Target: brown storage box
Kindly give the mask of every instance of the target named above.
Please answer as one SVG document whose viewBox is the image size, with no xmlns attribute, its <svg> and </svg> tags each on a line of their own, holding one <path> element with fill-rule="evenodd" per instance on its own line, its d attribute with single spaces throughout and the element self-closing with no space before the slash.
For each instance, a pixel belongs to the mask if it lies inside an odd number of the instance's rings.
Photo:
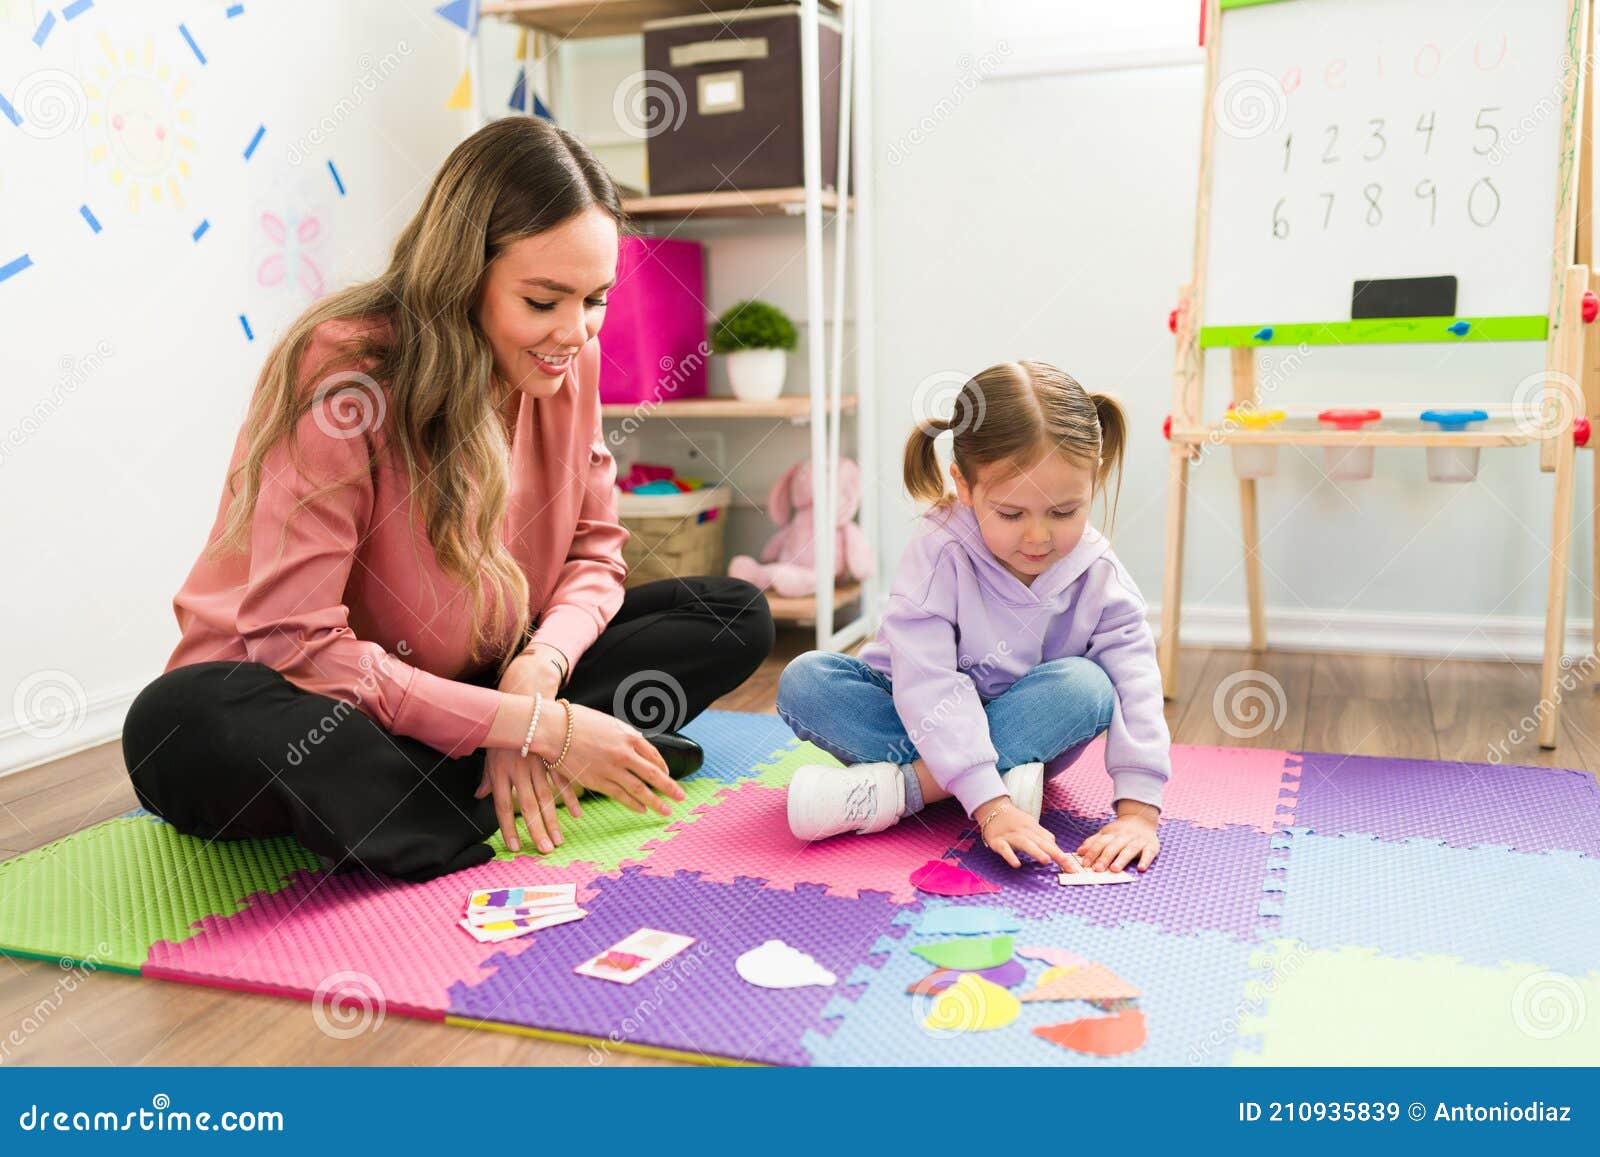
<svg viewBox="0 0 1600 1157">
<path fill-rule="evenodd" d="M 648 184 L 651 195 L 794 187 L 804 185 L 800 15 L 798 8 L 785 5 L 653 21 L 644 25 L 645 69 L 667 74 L 681 87 L 684 99 L 679 106 L 675 94 L 666 115 L 674 118 L 647 137 Z M 836 189 L 841 51 L 841 32 L 837 20 L 825 12 L 819 15 L 819 62 L 823 188 Z M 674 129 L 679 107 L 685 115 Z"/>
<path fill-rule="evenodd" d="M 622 551 L 629 571 L 623 584 L 629 588 L 648 582 L 666 578 L 721 574 L 724 570 L 723 533 L 732 492 L 725 485 L 668 495 L 636 495 L 625 493 L 618 495 L 619 521 L 631 534 Z M 701 512 L 715 510 L 715 517 L 700 522 Z"/>
</svg>

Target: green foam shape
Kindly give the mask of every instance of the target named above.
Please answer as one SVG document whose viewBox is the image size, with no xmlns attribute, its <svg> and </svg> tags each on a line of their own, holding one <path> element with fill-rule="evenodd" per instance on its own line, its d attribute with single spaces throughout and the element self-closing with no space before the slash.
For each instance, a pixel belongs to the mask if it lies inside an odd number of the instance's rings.
<svg viewBox="0 0 1600 1157">
<path fill-rule="evenodd" d="M 1295 941 L 1281 941 L 1263 962 L 1269 969 L 1264 979 L 1247 986 L 1245 1006 L 1260 1014 L 1241 1025 L 1241 1031 L 1259 1035 L 1260 1053 L 1241 1049 L 1233 1059 L 1239 1065 L 1334 1065 L 1437 1066 L 1444 1057 L 1451 1065 L 1536 1066 L 1592 1065 L 1600 1053 L 1600 970 L 1568 976 L 1533 964 L 1504 964 L 1497 968 L 1470 965 L 1446 956 L 1386 957 L 1373 948 L 1344 946 L 1333 950 L 1310 949 Z"/>
<path fill-rule="evenodd" d="M 981 970 L 995 967 L 1012 959 L 1014 942 L 1012 936 L 997 936 L 980 939 L 965 938 L 912 947 L 912 951 L 937 967 L 969 971 Z"/>
<path fill-rule="evenodd" d="M 808 741 L 800 741 L 797 746 L 775 752 L 769 761 L 756 767 L 753 779 L 765 786 L 783 788 L 789 785 L 797 769 L 808 764 L 819 764 L 832 767 L 843 766 L 840 761 Z"/>
<path fill-rule="evenodd" d="M 291 837 L 210 842 L 179 833 L 172 825 L 149 817 L 118 817 L 0 863 L 0 950 L 8 954 L 87 963 L 99 968 L 138 972 L 157 940 L 183 941 L 194 933 L 193 925 L 205 917 L 237 914 L 251 895 L 281 890 L 298 869 L 317 870 L 318 859 Z"/>
<path fill-rule="evenodd" d="M 731 784 L 712 778 L 691 777 L 680 782 L 687 799 L 674 805 L 671 817 L 651 811 L 641 816 L 609 797 L 593 796 L 581 800 L 582 816 L 575 820 L 563 812 L 561 822 L 564 843 L 545 856 L 538 853 L 519 812 L 515 820 L 522 851 L 510 852 L 499 830 L 486 841 L 494 850 L 494 860 L 511 860 L 528 856 L 538 857 L 541 863 L 556 868 L 578 863 L 592 864 L 601 871 L 615 871 L 623 861 L 643 861 L 648 855 L 645 845 L 653 841 L 670 839 L 675 833 L 667 829 L 671 824 L 694 822 L 696 806 L 720 802 L 719 792 Z"/>
</svg>

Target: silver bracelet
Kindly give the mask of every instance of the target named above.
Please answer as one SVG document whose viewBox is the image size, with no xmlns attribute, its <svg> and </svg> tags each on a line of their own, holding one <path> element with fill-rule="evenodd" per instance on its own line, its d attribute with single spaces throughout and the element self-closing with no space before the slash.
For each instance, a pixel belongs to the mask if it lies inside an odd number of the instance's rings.
<svg viewBox="0 0 1600 1157">
<path fill-rule="evenodd" d="M 527 757 L 536 731 L 542 705 L 542 692 L 536 692 L 535 704 L 525 737 L 520 750 L 520 757 Z"/>
</svg>

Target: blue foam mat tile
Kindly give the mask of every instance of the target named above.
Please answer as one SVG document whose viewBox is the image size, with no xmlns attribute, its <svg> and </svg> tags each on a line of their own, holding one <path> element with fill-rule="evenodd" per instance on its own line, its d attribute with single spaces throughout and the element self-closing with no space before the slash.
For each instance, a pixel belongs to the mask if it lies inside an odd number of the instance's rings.
<svg viewBox="0 0 1600 1157">
<path fill-rule="evenodd" d="M 997 1030 L 946 1035 L 926 1030 L 922 1023 L 931 1008 L 932 999 L 908 994 L 904 989 L 929 973 L 929 965 L 901 944 L 878 971 L 851 975 L 865 983 L 865 991 L 853 1001 L 830 1001 L 821 1015 L 838 1023 L 831 1033 L 809 1032 L 800 1041 L 815 1064 L 954 1066 L 993 1065 L 1226 1065 L 1231 1057 L 1254 946 L 1212 930 L 1177 937 L 1142 922 L 1104 928 L 1074 916 L 1059 916 L 1023 921 L 1015 943 L 1060 946 L 1100 963 L 1142 988 L 1136 1005 L 1144 1012 L 1149 1036 L 1144 1047 L 1120 1057 L 1102 1058 L 1075 1053 L 1033 1035 L 1031 1028 L 1102 1015 L 1083 1001 L 1024 1002 L 1016 1022 Z M 1012 991 L 1019 995 L 1034 987 L 1047 964 L 1018 956 L 1029 977 Z"/>
<path fill-rule="evenodd" d="M 779 716 L 738 712 L 706 710 L 683 727 L 681 733 L 699 743 L 706 753 L 704 763 L 694 776 L 734 783 L 750 778 L 753 770 L 767 763 L 798 744 L 799 740 Z"/>
<path fill-rule="evenodd" d="M 1495 846 L 1454 847 L 1439 839 L 1386 840 L 1370 834 L 1322 835 L 1302 829 L 1295 833 L 1287 868 L 1277 935 L 1302 941 L 1311 947 L 1370 946 L 1389 956 L 1445 955 L 1490 968 L 1509 963 L 1535 964 L 1570 974 L 1584 974 L 1600 962 L 1600 861 L 1572 851 L 1537 854 Z"/>
</svg>

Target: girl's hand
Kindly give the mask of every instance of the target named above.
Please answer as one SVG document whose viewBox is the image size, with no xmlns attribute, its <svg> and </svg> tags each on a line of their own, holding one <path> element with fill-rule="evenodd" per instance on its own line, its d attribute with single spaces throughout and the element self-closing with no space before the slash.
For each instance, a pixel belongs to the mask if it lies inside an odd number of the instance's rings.
<svg viewBox="0 0 1600 1157">
<path fill-rule="evenodd" d="M 1071 871 L 1075 868 L 1066 853 L 1059 848 L 1053 834 L 1004 796 L 997 801 L 989 801 L 979 806 L 974 813 L 981 826 L 981 837 L 986 846 L 1004 859 L 1014 868 L 1021 868 L 1019 852 L 1031 857 L 1041 864 L 1055 863 L 1063 871 Z"/>
<path fill-rule="evenodd" d="M 1118 801 L 1119 816 L 1093 835 L 1085 839 L 1076 851 L 1086 867 L 1099 871 L 1121 871 L 1137 857 L 1137 871 L 1145 872 L 1158 854 L 1160 847 L 1157 831 L 1156 809 L 1147 805 L 1135 805 L 1134 809 L 1124 810 L 1124 805 L 1133 801 Z"/>
<path fill-rule="evenodd" d="M 538 756 L 531 754 L 524 759 L 517 750 L 506 748 L 489 748 L 485 754 L 485 771 L 474 797 L 481 799 L 492 790 L 494 795 L 496 812 L 507 847 L 513 852 L 521 850 L 515 822 L 516 807 L 520 808 L 529 833 L 541 853 L 548 853 L 564 842 L 556 812 L 555 797 L 558 791 L 574 820 L 581 816 L 581 808 L 569 784 L 552 784 L 552 777 Z"/>
<path fill-rule="evenodd" d="M 569 708 L 573 713 L 571 746 L 563 763 L 551 773 L 565 800 L 576 786 L 612 797 L 640 815 L 652 809 L 667 817 L 673 813 L 670 804 L 655 793 L 681 803 L 686 797 L 683 789 L 671 778 L 662 756 L 642 733 L 624 721 L 576 703 Z"/>
</svg>

